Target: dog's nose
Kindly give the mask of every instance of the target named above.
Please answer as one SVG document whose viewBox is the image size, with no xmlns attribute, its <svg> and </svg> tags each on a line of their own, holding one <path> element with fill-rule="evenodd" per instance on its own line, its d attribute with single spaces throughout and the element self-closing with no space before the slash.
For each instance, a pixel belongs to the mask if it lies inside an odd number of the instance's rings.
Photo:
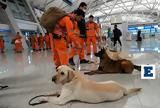
<svg viewBox="0 0 160 108">
<path fill-rule="evenodd" d="M 52 77 L 52 82 L 55 82 L 56 81 L 56 77 L 54 77 L 56 76 Z"/>
</svg>

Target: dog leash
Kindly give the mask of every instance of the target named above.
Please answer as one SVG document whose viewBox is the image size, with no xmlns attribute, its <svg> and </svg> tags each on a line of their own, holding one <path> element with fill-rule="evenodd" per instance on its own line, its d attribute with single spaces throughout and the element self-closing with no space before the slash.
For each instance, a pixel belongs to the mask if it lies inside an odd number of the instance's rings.
<svg viewBox="0 0 160 108">
<path fill-rule="evenodd" d="M 31 106 L 33 106 L 43 104 L 48 103 L 48 101 L 43 101 L 35 102 L 31 102 L 40 97 L 48 97 L 55 96 L 59 97 L 60 95 L 57 93 L 53 94 L 47 95 L 39 95 L 34 97 L 29 100 L 28 104 Z"/>
<path fill-rule="evenodd" d="M 7 86 L 0 86 L 0 90 L 7 88 L 9 87 Z"/>
</svg>

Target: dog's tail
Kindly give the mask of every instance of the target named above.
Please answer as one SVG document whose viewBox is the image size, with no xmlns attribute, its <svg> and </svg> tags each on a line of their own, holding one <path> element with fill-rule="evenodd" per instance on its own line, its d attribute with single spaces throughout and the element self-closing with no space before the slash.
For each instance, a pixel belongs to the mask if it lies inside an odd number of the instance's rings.
<svg viewBox="0 0 160 108">
<path fill-rule="evenodd" d="M 134 65 L 134 69 L 139 70 L 137 71 L 141 71 L 141 66 Z"/>
<path fill-rule="evenodd" d="M 129 88 L 125 94 L 126 95 L 138 92 L 142 90 L 142 88 L 131 88 L 130 90 Z"/>
</svg>

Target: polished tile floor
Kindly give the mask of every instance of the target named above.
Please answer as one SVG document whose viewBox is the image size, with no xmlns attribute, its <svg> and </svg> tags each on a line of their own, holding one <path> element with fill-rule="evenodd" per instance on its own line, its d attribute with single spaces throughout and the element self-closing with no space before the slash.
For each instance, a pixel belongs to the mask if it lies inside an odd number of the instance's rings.
<svg viewBox="0 0 160 108">
<path fill-rule="evenodd" d="M 127 87 L 139 87 L 143 88 L 142 92 L 135 94 L 127 96 L 118 101 L 114 102 L 107 102 L 96 104 L 91 104 L 79 102 L 71 102 L 63 106 L 59 106 L 51 104 L 45 104 L 33 107 L 28 105 L 29 99 L 36 95 L 43 94 L 53 93 L 61 88 L 50 81 L 52 76 L 55 72 L 54 65 L 52 62 L 51 53 L 47 51 L 41 52 L 35 52 L 25 51 L 21 54 L 15 54 L 11 51 L 7 50 L 5 54 L 0 54 L 0 84 L 9 86 L 9 88 L 4 90 L 0 90 L 0 108 L 159 108 L 160 104 L 160 73 L 159 75 L 160 69 L 160 40 L 156 39 L 145 39 L 142 43 L 138 43 L 134 41 L 127 41 L 123 42 L 123 46 L 122 51 L 136 64 L 155 64 L 156 66 L 157 78 L 154 80 L 142 80 L 140 77 L 140 73 L 136 71 L 131 75 L 117 74 L 86 76 L 90 79 L 98 81 L 102 81 L 113 80 L 118 82 L 122 84 Z M 93 64 L 86 65 L 80 65 L 81 69 L 96 69 L 97 66 Z M 88 59 L 98 62 L 98 59 L 92 56 L 89 56 Z M 77 62 L 77 59 L 74 60 Z"/>
</svg>

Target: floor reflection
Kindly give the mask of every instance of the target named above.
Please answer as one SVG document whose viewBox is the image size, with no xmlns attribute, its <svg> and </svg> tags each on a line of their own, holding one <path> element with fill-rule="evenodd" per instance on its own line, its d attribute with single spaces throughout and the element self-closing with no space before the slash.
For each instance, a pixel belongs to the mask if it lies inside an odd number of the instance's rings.
<svg viewBox="0 0 160 108">
<path fill-rule="evenodd" d="M 12 51 L 8 50 L 3 54 L 0 53 L 0 84 L 7 84 L 10 88 L 4 91 L 0 91 L 0 97 L 0 107 L 15 108 L 29 108 L 27 103 L 29 99 L 33 96 L 50 92 L 53 92 L 57 90 L 57 86 L 51 82 L 51 78 L 55 73 L 54 64 L 52 58 L 51 52 L 47 51 L 33 52 L 25 50 L 22 54 L 16 54 Z M 142 87 L 143 89 L 141 93 L 134 95 L 136 96 L 127 97 L 115 102 L 108 102 L 97 104 L 89 104 L 77 102 L 68 104 L 62 107 L 67 108 L 96 108 L 96 107 L 103 108 L 121 108 L 119 107 L 126 108 L 159 108 L 160 92 L 160 54 L 160 41 L 155 39 L 147 39 L 141 42 L 143 43 L 138 43 L 135 41 L 124 41 L 123 44 L 122 51 L 129 56 L 134 64 L 156 64 L 157 80 L 140 80 L 140 72 L 134 71 L 132 75 L 125 75 L 119 74 L 113 75 L 111 74 L 103 75 L 85 76 L 90 79 L 98 81 L 114 80 L 122 84 L 127 87 Z M 94 70 L 98 68 L 99 59 L 92 55 L 90 56 L 86 56 L 87 59 L 95 62 L 95 64 L 83 64 L 76 67 L 84 71 L 89 69 Z M 43 105 L 37 106 L 37 108 L 55 108 L 59 107 L 52 104 L 47 104 Z M 75 62 L 78 63 L 78 57 L 75 57 Z M 151 105 L 150 100 L 155 100 Z"/>
</svg>

